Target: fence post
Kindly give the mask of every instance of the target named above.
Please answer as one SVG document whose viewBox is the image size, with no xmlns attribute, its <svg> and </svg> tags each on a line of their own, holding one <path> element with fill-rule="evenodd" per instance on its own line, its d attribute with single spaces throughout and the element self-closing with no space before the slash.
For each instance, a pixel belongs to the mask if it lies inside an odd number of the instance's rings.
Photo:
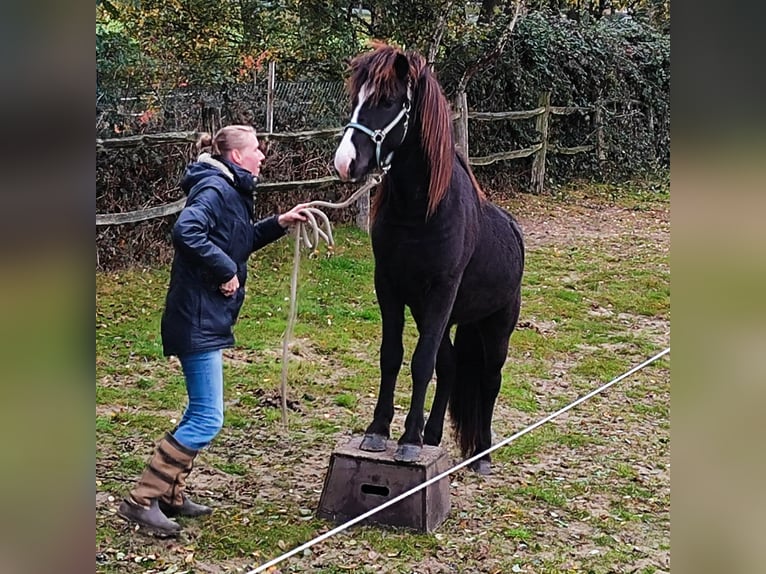
<svg viewBox="0 0 766 574">
<path fill-rule="evenodd" d="M 266 108 L 266 132 L 269 134 L 273 133 L 274 104 L 275 88 L 275 62 L 270 60 L 268 67 L 267 99 Z"/>
<path fill-rule="evenodd" d="M 596 152 L 600 169 L 606 158 L 606 147 L 603 122 L 603 102 L 599 99 L 595 104 L 594 116 L 593 117 L 593 122 L 596 135 Z"/>
<path fill-rule="evenodd" d="M 531 178 L 531 184 L 532 192 L 536 194 L 542 194 L 544 187 L 547 147 L 548 147 L 549 124 L 551 92 L 547 91 L 540 94 L 538 106 L 544 108 L 544 112 L 536 117 L 536 129 L 540 138 L 541 147 L 535 154 L 533 160 Z"/>
<path fill-rule="evenodd" d="M 457 94 L 455 98 L 455 107 L 459 115 L 456 119 L 454 125 L 456 144 L 467 160 L 469 156 L 468 123 L 468 119 L 467 96 L 465 90 Z"/>
<path fill-rule="evenodd" d="M 370 198 L 370 193 L 369 189 L 366 193 L 362 194 L 356 202 L 357 209 L 356 220 L 356 224 L 358 228 L 368 233 L 369 233 Z"/>
<path fill-rule="evenodd" d="M 202 111 L 202 116 L 203 130 L 211 134 L 215 134 L 220 127 L 222 127 L 221 112 L 220 108 L 218 108 L 204 104 Z"/>
</svg>

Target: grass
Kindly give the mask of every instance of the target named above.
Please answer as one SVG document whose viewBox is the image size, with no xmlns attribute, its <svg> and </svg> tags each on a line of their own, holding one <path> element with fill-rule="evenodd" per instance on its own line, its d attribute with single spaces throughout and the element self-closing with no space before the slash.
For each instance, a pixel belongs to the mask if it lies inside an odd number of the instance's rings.
<svg viewBox="0 0 766 574">
<path fill-rule="evenodd" d="M 201 454 L 189 482 L 194 494 L 218 508 L 202 522 L 188 521 L 180 546 L 169 546 L 132 530 L 112 514 L 116 502 L 141 471 L 155 441 L 179 419 L 187 396 L 177 360 L 163 358 L 159 329 L 169 271 L 167 267 L 96 275 L 96 447 L 98 573 L 247 570 L 328 530 L 329 524 L 313 517 L 330 453 L 338 441 L 362 432 L 370 420 L 377 396 L 380 317 L 372 284 L 373 265 L 368 236 L 353 227 L 336 227 L 334 256 L 302 259 L 299 277 L 298 314 L 289 362 L 288 395 L 299 407 L 289 412 L 289 427 L 282 427 L 278 392 L 281 373 L 281 347 L 288 312 L 293 243 L 287 239 L 268 246 L 251 258 L 246 301 L 236 328 L 237 346 L 225 356 L 225 425 L 220 437 Z M 614 541 L 626 527 L 641 546 L 668 549 L 667 498 L 661 478 L 646 479 L 637 468 L 667 468 L 668 432 L 668 358 L 664 359 L 570 415 L 540 427 L 492 454 L 496 474 L 488 479 L 463 471 L 452 477 L 452 513 L 436 533 L 425 534 L 390 528 L 357 527 L 283 564 L 285 572 L 372 572 L 382 562 L 393 572 L 424 571 L 433 560 L 447 570 L 509 572 L 518 564 L 527 572 L 604 572 L 629 569 L 636 559 L 630 546 Z M 544 417 L 668 345 L 664 326 L 670 317 L 668 246 L 655 245 L 639 220 L 636 227 L 590 238 L 571 235 L 546 242 L 529 241 L 520 326 L 512 337 L 493 428 L 499 440 Z M 594 218 L 605 208 L 626 210 L 638 218 L 668 211 L 668 198 L 661 184 L 638 182 L 624 187 L 586 186 L 561 192 L 554 198 L 515 197 L 510 206 L 523 222 L 537 208 L 554 227 L 561 215 Z M 394 439 L 400 434 L 409 399 L 409 364 L 417 333 L 408 314 L 404 335 L 405 355 L 395 396 Z M 576 522 L 584 534 L 575 540 L 567 528 Z M 430 385 L 426 410 L 434 394 Z M 632 435 L 616 434 L 617 427 Z"/>
</svg>

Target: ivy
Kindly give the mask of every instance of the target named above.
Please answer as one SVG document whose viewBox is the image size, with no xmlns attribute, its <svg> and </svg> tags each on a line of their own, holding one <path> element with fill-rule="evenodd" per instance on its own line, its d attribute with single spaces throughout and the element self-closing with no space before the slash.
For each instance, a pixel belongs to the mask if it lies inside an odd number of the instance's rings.
<svg viewBox="0 0 766 574">
<path fill-rule="evenodd" d="M 467 88 L 468 108 L 483 111 L 523 110 L 537 107 L 540 92 L 551 91 L 553 106 L 600 106 L 607 156 L 605 162 L 598 162 L 593 154 L 550 156 L 549 176 L 561 180 L 574 175 L 588 175 L 613 179 L 667 167 L 669 163 L 669 107 L 670 51 L 669 38 L 643 19 L 628 17 L 570 19 L 558 13 L 540 11 L 530 13 L 518 23 L 511 43 L 494 65 L 476 75 Z M 533 119 L 522 122 L 470 122 L 470 146 L 472 155 L 481 155 L 528 146 L 537 140 Z M 561 146 L 595 144 L 596 134 L 593 113 L 553 117 L 551 129 L 551 142 Z M 468 46 L 456 45 L 439 69 L 440 80 L 448 93 L 452 93 L 466 65 L 473 56 Z M 482 169 L 488 176 L 506 170 L 508 165 L 497 164 Z"/>
</svg>

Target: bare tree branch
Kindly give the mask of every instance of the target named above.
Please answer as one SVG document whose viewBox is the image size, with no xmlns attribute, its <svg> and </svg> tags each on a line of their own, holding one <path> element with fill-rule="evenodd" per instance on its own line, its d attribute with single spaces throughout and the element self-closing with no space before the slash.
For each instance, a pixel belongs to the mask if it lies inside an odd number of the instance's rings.
<svg viewBox="0 0 766 574">
<path fill-rule="evenodd" d="M 353 6 L 350 6 L 347 21 L 351 24 L 351 20 L 355 20 L 365 31 L 370 36 L 374 35 L 374 27 L 372 18 L 371 14 L 371 20 L 369 23 L 363 19 L 360 15 L 352 11 Z"/>
<path fill-rule="evenodd" d="M 446 24 L 448 16 L 452 8 L 453 0 L 449 0 L 441 10 L 440 16 L 433 34 L 431 43 L 429 48 L 427 62 L 430 67 L 434 70 L 434 64 L 438 50 Z"/>
<path fill-rule="evenodd" d="M 506 28 L 502 33 L 494 49 L 480 58 L 465 71 L 458 84 L 457 92 L 459 93 L 466 90 L 467 84 L 475 73 L 480 69 L 486 66 L 496 59 L 502 54 L 515 26 L 523 6 L 523 0 L 517 0 L 515 12 L 513 17 Z"/>
</svg>

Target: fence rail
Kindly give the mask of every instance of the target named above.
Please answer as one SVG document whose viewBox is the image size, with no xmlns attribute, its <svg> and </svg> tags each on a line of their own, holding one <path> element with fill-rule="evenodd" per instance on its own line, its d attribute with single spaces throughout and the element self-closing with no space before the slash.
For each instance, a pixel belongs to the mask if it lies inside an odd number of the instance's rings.
<svg viewBox="0 0 766 574">
<path fill-rule="evenodd" d="M 109 149 L 129 148 L 144 145 L 160 145 L 176 143 L 194 143 L 203 132 L 195 131 L 184 131 L 155 134 L 146 134 L 116 138 L 96 139 L 97 152 Z M 326 129 L 296 132 L 266 133 L 259 133 L 258 137 L 263 140 L 286 141 L 293 140 L 298 141 L 329 136 L 341 137 L 343 128 L 330 128 Z"/>
<path fill-rule="evenodd" d="M 468 112 L 466 116 L 470 119 L 475 119 L 481 121 L 513 120 L 529 119 L 537 116 L 545 112 L 545 107 L 539 107 L 532 110 L 495 112 Z"/>
<path fill-rule="evenodd" d="M 550 106 L 550 91 L 540 94 L 540 105 L 534 109 L 517 111 L 488 112 L 468 111 L 465 93 L 459 94 L 454 101 L 456 111 L 453 115 L 457 147 L 461 148 L 468 158 L 469 164 L 484 166 L 497 162 L 533 156 L 531 180 L 534 193 L 542 193 L 544 185 L 546 157 L 548 153 L 572 155 L 596 150 L 599 160 L 604 157 L 602 124 L 599 106 L 578 107 L 574 106 Z M 520 149 L 506 151 L 478 157 L 469 155 L 468 119 L 479 121 L 499 121 L 503 120 L 518 121 L 532 118 L 536 120 L 539 143 Z M 548 143 L 550 116 L 594 112 L 596 144 L 562 147 Z M 96 151 L 143 146 L 196 142 L 201 133 L 197 131 L 184 131 L 153 134 L 147 134 L 114 138 L 96 139 Z M 139 222 L 176 213 L 182 210 L 187 199 L 183 198 L 164 205 L 128 212 L 96 215 L 96 226 L 114 225 Z M 342 137 L 343 127 L 296 132 L 271 133 L 269 129 L 264 133 L 259 133 L 259 138 L 265 141 L 300 141 L 321 137 Z M 340 181 L 337 177 L 330 176 L 316 179 L 258 184 L 259 192 L 284 191 L 304 187 L 315 187 Z"/>
<path fill-rule="evenodd" d="M 185 197 L 170 203 L 159 206 L 132 211 L 110 214 L 96 214 L 96 226 L 114 225 L 139 222 L 173 214 L 181 211 L 187 202 Z M 263 183 L 258 185 L 259 193 L 265 192 L 284 191 L 307 187 L 316 187 L 326 184 L 340 182 L 339 178 L 332 176 L 308 180 L 284 182 Z"/>
<path fill-rule="evenodd" d="M 517 159 L 533 155 L 539 151 L 542 147 L 542 142 L 526 148 L 504 152 L 499 152 L 485 156 L 469 158 L 469 163 L 472 165 L 489 165 L 498 161 L 513 159 Z"/>
</svg>

